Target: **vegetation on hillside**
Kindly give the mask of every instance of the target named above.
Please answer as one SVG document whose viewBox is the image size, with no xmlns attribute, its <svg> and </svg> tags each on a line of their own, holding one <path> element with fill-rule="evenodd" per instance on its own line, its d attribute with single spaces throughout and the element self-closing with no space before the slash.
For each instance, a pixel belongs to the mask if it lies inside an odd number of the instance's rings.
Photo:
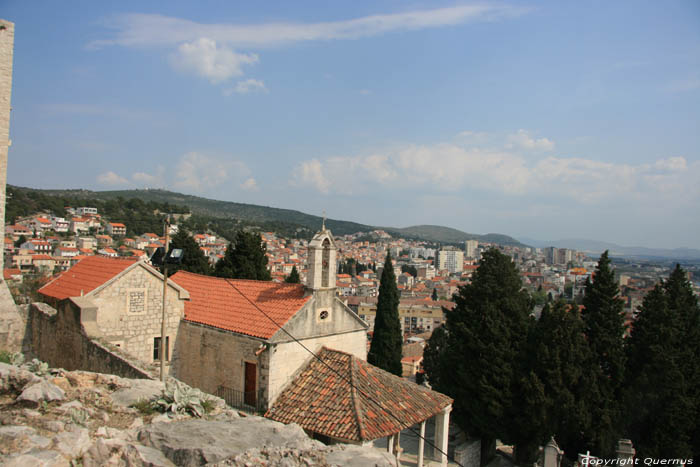
<svg viewBox="0 0 700 467">
<path fill-rule="evenodd" d="M 82 190 L 70 191 L 65 191 L 60 194 L 54 194 L 50 191 L 21 188 L 7 185 L 6 222 L 14 223 L 18 217 L 28 216 L 40 212 L 47 212 L 59 217 L 69 218 L 66 211 L 66 206 L 75 208 L 85 206 L 97 208 L 99 214 L 110 222 L 123 223 L 127 226 L 127 235 L 139 235 L 147 232 L 162 233 L 163 229 L 163 213 L 189 213 L 189 207 L 172 204 L 167 201 L 160 202 L 143 200 L 138 198 L 125 198 L 103 199 L 85 196 Z"/>
</svg>

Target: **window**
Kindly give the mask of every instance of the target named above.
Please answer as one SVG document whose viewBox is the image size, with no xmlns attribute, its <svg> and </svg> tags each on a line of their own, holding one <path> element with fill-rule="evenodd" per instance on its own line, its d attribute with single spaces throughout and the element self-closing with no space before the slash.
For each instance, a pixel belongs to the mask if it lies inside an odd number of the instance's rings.
<svg viewBox="0 0 700 467">
<path fill-rule="evenodd" d="M 328 239 L 325 239 L 323 243 L 322 262 L 322 287 L 329 287 L 330 267 L 329 269 L 330 255 L 330 243 Z"/>
<path fill-rule="evenodd" d="M 320 319 L 322 320 L 326 320 L 324 319 L 328 318 L 329 314 L 327 310 L 324 310 L 320 312 Z"/>
<path fill-rule="evenodd" d="M 153 357 L 154 361 L 159 361 L 160 359 L 161 337 L 154 337 L 153 346 Z M 166 336 L 165 351 L 165 360 L 169 362 L 169 336 Z"/>
</svg>

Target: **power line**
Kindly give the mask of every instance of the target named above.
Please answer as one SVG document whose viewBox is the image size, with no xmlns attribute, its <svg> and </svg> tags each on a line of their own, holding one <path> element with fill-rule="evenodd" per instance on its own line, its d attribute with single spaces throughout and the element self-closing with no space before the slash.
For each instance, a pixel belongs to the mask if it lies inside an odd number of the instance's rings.
<svg viewBox="0 0 700 467">
<path fill-rule="evenodd" d="M 381 403 L 373 399 L 327 363 L 284 328 L 244 294 L 232 283 L 230 279 L 226 279 L 227 283 L 277 327 L 284 332 L 293 340 L 320 362 L 341 378 L 354 389 L 361 393 L 364 397 L 386 413 L 400 423 L 404 423 L 390 411 L 383 407 Z M 422 436 L 411 427 L 406 428 L 419 438 L 428 443 L 435 450 L 444 455 L 455 463 L 460 467 L 465 467 L 457 462 L 454 458 L 450 458 L 449 454 L 443 451 L 428 439 Z"/>
</svg>

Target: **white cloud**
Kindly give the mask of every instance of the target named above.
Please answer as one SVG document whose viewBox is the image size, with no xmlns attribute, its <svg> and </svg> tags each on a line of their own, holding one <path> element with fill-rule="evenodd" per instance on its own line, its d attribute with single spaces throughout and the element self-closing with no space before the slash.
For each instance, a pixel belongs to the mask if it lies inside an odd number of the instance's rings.
<svg viewBox="0 0 700 467">
<path fill-rule="evenodd" d="M 119 175 L 112 171 L 108 171 L 108 172 L 98 175 L 97 179 L 98 183 L 105 185 L 113 186 L 124 185 L 129 185 L 129 181 L 123 177 L 119 176 Z"/>
<path fill-rule="evenodd" d="M 224 90 L 223 93 L 228 96 L 234 93 L 245 94 L 256 92 L 262 92 L 267 93 L 268 91 L 265 85 L 262 81 L 254 79 L 247 79 L 249 80 L 241 81 L 237 82 L 235 86 L 232 88 Z"/>
<path fill-rule="evenodd" d="M 292 185 L 299 186 L 310 185 L 318 191 L 322 193 L 329 193 L 331 182 L 324 174 L 324 169 L 320 161 L 313 159 L 308 161 L 304 161 L 295 168 L 292 177 Z M 325 171 L 333 170 L 333 159 L 331 159 L 326 162 L 327 167 Z M 340 182 L 336 178 L 333 182 L 334 183 Z"/>
<path fill-rule="evenodd" d="M 675 171 L 679 171 L 687 169 L 687 160 L 683 157 L 669 157 L 671 158 L 658 160 L 654 165 L 655 168 L 660 170 Z"/>
<path fill-rule="evenodd" d="M 356 39 L 375 36 L 394 31 L 416 30 L 457 25 L 472 21 L 492 21 L 497 19 L 519 16 L 526 13 L 529 9 L 515 6 L 477 4 L 397 13 L 372 15 L 348 20 L 312 23 L 270 23 L 243 25 L 229 24 L 204 24 L 188 20 L 155 14 L 127 14 L 114 17 L 105 24 L 116 32 L 114 38 L 90 42 L 89 47 L 96 48 L 111 45 L 135 47 L 170 46 L 198 40 L 205 37 L 217 42 L 239 47 L 254 47 L 277 46 L 296 42 L 326 40 Z"/>
<path fill-rule="evenodd" d="M 162 187 L 166 186 L 165 175 L 165 166 L 159 165 L 157 169 L 155 174 L 151 174 L 144 172 L 136 172 L 132 174 L 131 178 L 134 183 L 139 186 L 147 187 L 151 188 Z"/>
<path fill-rule="evenodd" d="M 514 134 L 508 135 L 508 142 L 506 145 L 507 148 L 519 147 L 523 149 L 535 150 L 550 151 L 554 149 L 554 142 L 546 138 L 542 138 L 536 139 L 531 137 L 528 131 L 521 129 Z"/>
<path fill-rule="evenodd" d="M 250 171 L 244 163 L 234 160 L 223 160 L 200 153 L 196 152 L 189 152 L 181 157 L 175 167 L 174 181 L 174 185 L 179 188 L 197 191 L 203 191 L 220 185 L 232 179 L 240 179 L 250 176 Z"/>
<path fill-rule="evenodd" d="M 552 156 L 539 158 L 526 157 L 515 148 L 510 150 L 486 149 L 480 147 L 447 143 L 429 145 L 403 145 L 390 150 L 363 155 L 336 157 L 303 161 L 292 171 L 293 186 L 308 186 L 322 193 L 351 194 L 368 190 L 413 191 L 428 194 L 479 192 L 510 196 L 533 196 L 554 199 L 568 198 L 583 204 L 618 203 L 626 200 L 636 203 L 654 203 L 667 202 L 673 198 L 700 201 L 700 186 L 696 183 L 700 176 L 700 162 L 688 163 L 684 157 L 673 157 L 639 165 L 615 163 L 577 157 Z"/>
<path fill-rule="evenodd" d="M 243 75 L 242 66 L 254 64 L 259 61 L 258 56 L 254 54 L 246 54 L 238 53 L 225 46 L 219 45 L 213 40 L 205 37 L 201 37 L 193 41 L 184 43 L 179 46 L 176 53 L 171 56 L 171 64 L 176 68 L 184 72 L 191 72 L 208 79 L 214 84 L 224 81 L 232 77 Z"/>
<path fill-rule="evenodd" d="M 246 180 L 241 184 L 241 188 L 247 191 L 258 191 L 259 189 L 257 185 L 257 183 L 255 179 L 251 177 Z"/>
</svg>

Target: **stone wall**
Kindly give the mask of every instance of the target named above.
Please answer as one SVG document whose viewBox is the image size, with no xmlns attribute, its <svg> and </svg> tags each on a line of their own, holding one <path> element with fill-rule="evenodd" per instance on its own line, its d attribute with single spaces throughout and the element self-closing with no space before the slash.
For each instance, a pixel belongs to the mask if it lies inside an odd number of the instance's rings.
<svg viewBox="0 0 700 467">
<path fill-rule="evenodd" d="M 123 377 L 143 379 L 152 377 L 148 372 L 126 358 L 113 352 L 104 345 L 90 338 L 81 324 L 81 316 L 92 311 L 86 307 L 80 307 L 73 301 L 67 300 L 62 302 L 58 310 L 42 303 L 36 303 L 29 306 L 24 352 L 48 363 L 52 366 L 72 370 L 81 370 L 118 375 Z"/>
<path fill-rule="evenodd" d="M 221 387 L 244 392 L 245 363 L 255 363 L 257 367 L 257 390 L 267 386 L 269 375 L 269 357 L 267 351 L 256 353 L 264 342 L 263 340 L 193 323 L 181 321 L 175 350 L 176 356 L 173 362 L 173 376 L 188 384 L 213 394 Z M 263 399 L 267 401 L 267 395 L 263 393 Z"/>
<path fill-rule="evenodd" d="M 107 342 L 118 346 L 140 361 L 147 362 L 154 362 L 154 339 L 161 337 L 162 301 L 163 284 L 162 276 L 155 274 L 147 269 L 148 266 L 138 265 L 101 289 L 88 296 L 99 310 L 95 318 L 96 331 L 89 333 L 94 336 L 99 336 Z M 177 340 L 180 319 L 184 316 L 184 295 L 173 286 L 169 286 L 167 294 L 166 315 L 166 335 L 169 339 L 169 351 L 168 360 L 174 358 L 173 349 Z"/>
</svg>

